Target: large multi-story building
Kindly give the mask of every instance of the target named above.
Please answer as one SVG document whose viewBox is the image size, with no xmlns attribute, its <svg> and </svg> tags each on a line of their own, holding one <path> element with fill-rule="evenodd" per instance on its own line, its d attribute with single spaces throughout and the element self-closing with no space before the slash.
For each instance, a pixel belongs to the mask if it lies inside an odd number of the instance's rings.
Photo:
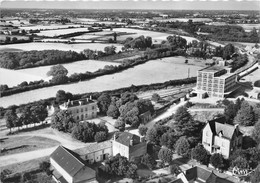
<svg viewBox="0 0 260 183">
<path fill-rule="evenodd" d="M 98 109 L 97 102 L 94 101 L 90 98 L 89 100 L 88 98 L 84 100 L 78 100 L 70 101 L 66 102 L 61 105 L 60 104 L 60 109 L 65 110 L 72 114 L 72 115 L 76 122 L 77 121 L 81 121 L 91 119 L 96 117 Z"/>
<path fill-rule="evenodd" d="M 196 92 L 199 98 L 203 98 L 207 96 L 212 97 L 224 98 L 226 96 L 236 89 L 237 75 L 236 73 L 232 73 L 230 72 L 231 68 L 227 68 L 217 65 L 219 66 L 213 66 L 207 67 L 198 71 L 197 74 L 197 79 Z"/>
</svg>

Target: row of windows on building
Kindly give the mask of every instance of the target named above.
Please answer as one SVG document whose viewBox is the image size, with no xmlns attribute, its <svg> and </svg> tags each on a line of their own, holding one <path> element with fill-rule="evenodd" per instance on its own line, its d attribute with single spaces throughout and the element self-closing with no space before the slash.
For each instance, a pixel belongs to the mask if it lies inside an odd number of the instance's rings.
<svg viewBox="0 0 260 183">
<path fill-rule="evenodd" d="M 84 112 L 84 108 L 79 109 L 71 110 L 72 111 L 76 113 L 83 112 Z M 89 109 L 91 110 L 95 110 L 95 106 L 92 106 L 93 107 Z M 85 107 L 85 111 L 88 111 L 89 110 L 88 107 Z"/>
<path fill-rule="evenodd" d="M 91 118 L 89 117 L 94 118 L 95 117 L 95 113 L 93 112 L 92 111 L 92 115 L 85 114 L 85 119 L 87 118 Z M 83 120 L 84 119 L 84 115 L 83 114 L 79 116 L 76 116 L 76 119 L 79 120 Z"/>
</svg>

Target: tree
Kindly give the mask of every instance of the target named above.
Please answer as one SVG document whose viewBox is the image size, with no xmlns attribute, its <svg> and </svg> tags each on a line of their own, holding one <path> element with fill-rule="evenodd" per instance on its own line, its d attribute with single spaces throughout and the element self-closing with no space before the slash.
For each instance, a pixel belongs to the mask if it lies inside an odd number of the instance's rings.
<svg viewBox="0 0 260 183">
<path fill-rule="evenodd" d="M 259 183 L 260 181 L 260 166 L 259 164 L 253 173 L 252 173 L 250 177 L 251 183 Z"/>
<path fill-rule="evenodd" d="M 173 174 L 175 176 L 179 175 L 181 172 L 181 171 L 180 167 L 176 164 L 172 164 L 171 166 L 170 164 L 170 170 L 171 174 Z"/>
<path fill-rule="evenodd" d="M 178 138 L 174 132 L 168 131 L 168 132 L 163 134 L 160 139 L 160 144 L 161 146 L 165 146 L 170 149 L 174 150 L 175 146 L 174 148 L 176 142 Z"/>
<path fill-rule="evenodd" d="M 53 77 L 50 81 L 50 83 L 57 84 L 64 84 L 68 82 L 68 77 L 64 75 L 57 75 Z"/>
<path fill-rule="evenodd" d="M 241 105 L 241 107 L 239 111 L 238 111 L 236 116 L 234 120 L 235 122 L 235 123 L 246 126 L 250 126 L 254 125 L 255 121 L 255 114 L 252 106 L 250 106 L 248 102 L 244 101 L 243 101 Z"/>
<path fill-rule="evenodd" d="M 97 132 L 94 137 L 96 142 L 101 142 L 106 140 L 107 138 L 107 133 L 103 131 L 99 131 L 101 132 Z"/>
<path fill-rule="evenodd" d="M 57 65 L 55 65 L 50 68 L 50 71 L 47 72 L 47 76 L 52 76 L 54 77 L 60 75 L 66 76 L 68 73 L 68 71 L 63 65 L 59 64 Z"/>
<path fill-rule="evenodd" d="M 160 143 L 162 135 L 168 131 L 169 127 L 165 126 L 157 125 L 152 126 L 154 127 L 149 128 L 146 134 L 146 137 L 147 141 L 148 141 L 154 144 L 159 145 L 160 145 Z"/>
<path fill-rule="evenodd" d="M 17 37 L 12 37 L 12 42 L 15 43 L 18 41 Z"/>
<path fill-rule="evenodd" d="M 233 164 L 230 166 L 235 167 L 236 167 L 240 169 L 248 169 L 249 168 L 249 164 L 246 158 L 239 156 L 234 160 L 233 160 L 231 164 Z"/>
<path fill-rule="evenodd" d="M 176 122 L 175 121 L 175 126 L 177 131 L 183 132 L 183 131 L 188 123 L 192 120 L 192 117 L 188 111 L 188 109 L 186 107 L 182 106 L 178 108 L 174 116 L 174 118 Z"/>
<path fill-rule="evenodd" d="M 34 118 L 36 123 L 43 122 L 48 116 L 48 112 L 46 108 L 47 107 L 45 107 L 42 105 L 35 105 L 37 106 L 33 106 L 31 107 L 32 115 Z"/>
<path fill-rule="evenodd" d="M 148 129 L 147 127 L 142 124 L 140 124 L 138 128 L 139 133 L 141 136 L 145 136 Z"/>
<path fill-rule="evenodd" d="M 71 132 L 76 124 L 76 123 L 73 117 L 68 111 L 64 110 L 59 110 L 55 111 L 51 119 L 51 127 L 57 129 L 58 131 Z"/>
<path fill-rule="evenodd" d="M 235 52 L 235 48 L 234 45 L 233 45 L 229 43 L 229 44 L 224 47 L 223 50 L 223 59 L 228 60 L 230 59 L 232 54 Z"/>
<path fill-rule="evenodd" d="M 108 46 L 104 48 L 105 53 L 108 55 L 112 55 L 116 53 L 116 47 L 112 45 L 113 46 Z"/>
<path fill-rule="evenodd" d="M 59 104 L 69 101 L 67 100 L 71 100 L 73 97 L 71 93 L 67 92 L 66 92 L 63 90 L 58 90 L 56 94 L 56 100 Z"/>
<path fill-rule="evenodd" d="M 205 148 L 204 148 L 202 144 L 198 144 L 195 148 L 192 149 L 191 153 L 191 157 L 201 163 L 207 165 L 209 161 L 209 155 Z"/>
<path fill-rule="evenodd" d="M 175 149 L 177 154 L 180 155 L 184 155 L 189 151 L 190 147 L 190 146 L 189 142 L 185 136 L 180 137 L 176 142 L 175 147 Z"/>
<path fill-rule="evenodd" d="M 102 93 L 102 95 L 97 99 L 98 103 L 97 104 L 99 108 L 101 113 L 106 114 L 107 111 L 109 106 L 110 106 L 111 100 L 111 99 L 110 95 L 106 93 Z"/>
<path fill-rule="evenodd" d="M 258 121 L 254 126 L 252 134 L 252 138 L 259 144 L 260 140 L 260 121 Z"/>
<path fill-rule="evenodd" d="M 155 168 L 156 164 L 156 162 L 154 158 L 148 154 L 147 153 L 145 154 L 141 157 L 141 163 L 145 165 L 151 170 L 154 168 Z"/>
<path fill-rule="evenodd" d="M 124 131 L 125 129 L 125 122 L 121 119 L 123 118 L 118 118 L 114 125 L 115 128 L 118 129 L 120 130 L 118 131 Z"/>
<path fill-rule="evenodd" d="M 173 153 L 170 149 L 166 148 L 161 148 L 158 154 L 158 158 L 164 163 L 170 163 L 172 160 Z"/>
<path fill-rule="evenodd" d="M 157 102 L 161 99 L 160 98 L 159 94 L 155 93 L 152 95 L 152 96 L 151 100 Z"/>
<path fill-rule="evenodd" d="M 42 161 L 44 162 L 40 162 L 39 165 L 40 170 L 45 171 L 43 172 L 47 172 L 49 170 L 50 166 L 50 162 L 46 161 Z"/>
<path fill-rule="evenodd" d="M 224 166 L 224 159 L 222 155 L 218 153 L 213 154 L 210 158 L 210 163 L 217 169 L 222 169 Z"/>
<path fill-rule="evenodd" d="M 119 110 L 116 105 L 115 103 L 111 103 L 108 108 L 107 113 L 107 115 L 113 118 L 114 119 L 118 118 L 120 114 L 119 111 Z"/>
<path fill-rule="evenodd" d="M 5 170 L 2 170 L 0 174 L 0 178 L 1 182 L 4 182 L 5 178 L 9 175 L 12 174 L 12 171 L 8 169 L 3 169 Z"/>
<path fill-rule="evenodd" d="M 11 129 L 16 126 L 15 125 L 15 124 L 18 118 L 16 114 L 13 110 L 7 110 L 5 114 L 6 126 L 6 127 L 10 129 L 10 133 L 11 133 Z"/>
</svg>

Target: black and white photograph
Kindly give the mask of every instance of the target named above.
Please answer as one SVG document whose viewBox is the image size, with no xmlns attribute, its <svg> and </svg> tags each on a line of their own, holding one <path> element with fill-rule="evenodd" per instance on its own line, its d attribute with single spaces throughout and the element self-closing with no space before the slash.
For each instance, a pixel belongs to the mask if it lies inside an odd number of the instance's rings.
<svg viewBox="0 0 260 183">
<path fill-rule="evenodd" d="M 260 183 L 260 0 L 0 0 L 0 183 Z"/>
</svg>

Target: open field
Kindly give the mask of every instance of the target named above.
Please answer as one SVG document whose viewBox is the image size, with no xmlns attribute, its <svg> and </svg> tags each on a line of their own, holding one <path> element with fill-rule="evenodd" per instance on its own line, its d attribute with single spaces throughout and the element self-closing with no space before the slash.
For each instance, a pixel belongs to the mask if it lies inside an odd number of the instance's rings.
<svg viewBox="0 0 260 183">
<path fill-rule="evenodd" d="M 85 73 L 86 71 L 93 72 L 98 70 L 99 69 L 103 69 L 105 65 L 119 65 L 119 63 L 111 62 L 107 62 L 91 60 L 82 60 L 84 61 L 79 61 L 71 63 L 66 64 L 62 64 L 68 71 L 68 76 L 74 73 Z M 20 72 L 29 74 L 45 78 L 47 77 L 46 74 L 50 69 L 53 66 L 51 65 L 49 66 L 44 66 L 32 68 L 17 70 L 17 72 Z"/>
<path fill-rule="evenodd" d="M 205 66 L 203 61 L 200 62 L 189 59 L 189 64 L 185 64 L 185 57 L 167 57 L 169 58 L 164 58 L 150 61 L 145 63 L 115 74 L 101 76 L 94 79 L 89 80 L 71 84 L 61 85 L 39 89 L 34 90 L 0 98 L 0 105 L 4 107 L 14 104 L 18 105 L 24 103 L 26 103 L 55 96 L 57 91 L 61 89 L 61 88 L 67 92 L 75 94 L 79 93 L 94 92 L 117 89 L 117 88 L 128 87 L 132 85 L 139 85 L 155 83 L 164 82 L 169 80 L 182 79 L 188 77 L 188 71 L 190 71 L 189 76 L 191 77 L 197 75 L 197 71 Z"/>
<path fill-rule="evenodd" d="M 260 28 L 260 24 L 236 24 L 238 25 L 242 27 L 243 27 L 246 32 L 250 32 L 253 28 L 256 28 L 257 32 Z"/>
<path fill-rule="evenodd" d="M 39 33 L 36 34 L 39 36 L 48 36 L 50 37 L 57 36 L 65 34 L 71 34 L 69 33 L 79 32 L 88 31 L 88 28 L 86 27 L 84 28 L 74 28 L 68 29 L 52 30 L 48 30 L 42 31 Z"/>
<path fill-rule="evenodd" d="M 15 86 L 18 84 L 19 84 L 24 81 L 31 82 L 29 81 L 34 81 L 43 79 L 45 78 L 35 75 L 31 74 L 24 72 L 24 73 L 16 71 L 17 70 L 12 70 L 1 68 L 0 69 L 0 84 L 6 84 L 10 87 Z"/>
<path fill-rule="evenodd" d="M 0 48 L 0 52 L 3 51 L 7 51 L 10 49 L 11 52 L 14 49 L 21 49 L 22 51 L 39 50 L 57 50 L 70 51 L 68 50 L 79 52 L 83 51 L 85 49 L 90 49 L 100 51 L 104 51 L 105 46 L 109 46 L 113 45 L 118 48 L 117 49 L 116 51 L 120 51 L 122 47 L 122 45 L 118 44 L 111 44 L 93 43 L 82 43 L 74 44 L 56 43 L 48 43 L 35 42 L 31 43 L 23 43 L 19 44 L 1 45 Z"/>
<path fill-rule="evenodd" d="M 22 137 L 16 136 L 17 137 L 8 136 L 7 139 L 4 138 L 0 140 L 1 147 L 6 149 L 9 150 L 1 153 L 0 152 L 0 156 L 2 156 L 19 153 L 24 152 L 26 152 L 34 150 L 47 148 L 59 145 L 59 142 L 55 141 L 56 140 L 48 139 L 43 137 L 31 136 L 20 136 Z"/>
<path fill-rule="evenodd" d="M 170 18 L 168 19 L 163 19 L 158 21 L 163 22 L 168 22 L 168 21 L 172 22 L 170 21 L 175 22 L 177 21 L 182 22 L 189 22 L 187 21 L 192 20 L 194 22 L 210 22 L 213 20 L 209 18 Z"/>
<path fill-rule="evenodd" d="M 44 30 L 59 29 L 65 29 L 71 27 L 79 27 L 84 26 L 86 25 L 70 24 L 63 25 L 61 24 L 42 24 L 38 25 L 26 26 L 22 26 L 18 27 L 21 29 L 28 30 L 38 30 L 36 29 L 41 30 L 41 29 Z"/>
</svg>

